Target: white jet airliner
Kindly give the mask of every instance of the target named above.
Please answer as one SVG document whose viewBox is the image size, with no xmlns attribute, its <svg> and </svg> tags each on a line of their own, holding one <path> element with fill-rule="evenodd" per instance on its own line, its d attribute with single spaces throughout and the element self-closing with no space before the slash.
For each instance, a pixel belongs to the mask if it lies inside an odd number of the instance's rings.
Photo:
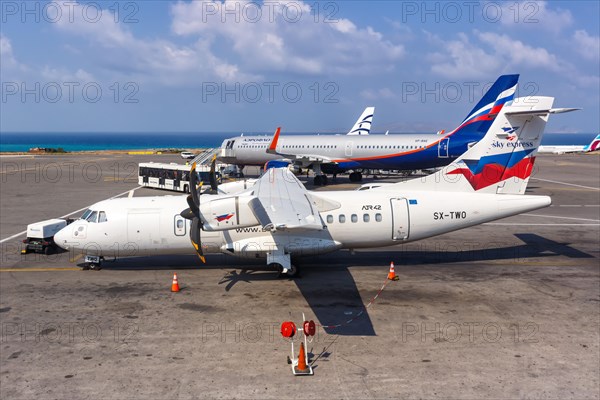
<svg viewBox="0 0 600 400">
<path fill-rule="evenodd" d="M 291 261 L 298 256 L 322 254 L 337 250 L 389 246 L 415 241 L 549 206 L 552 200 L 547 196 L 524 195 L 544 129 L 550 113 L 566 112 L 570 109 L 552 109 L 553 97 L 535 97 L 535 101 L 503 105 L 493 111 L 498 113 L 485 137 L 450 165 L 426 177 L 363 191 L 310 191 L 286 168 L 270 169 L 248 189 L 234 194 L 199 195 L 200 190 L 193 190 L 190 196 L 130 197 L 102 201 L 91 206 L 82 217 L 57 233 L 54 240 L 60 247 L 73 252 L 86 254 L 91 269 L 99 268 L 102 257 L 124 257 L 165 254 L 186 254 L 196 252 L 203 261 L 206 253 L 223 253 L 238 257 L 265 259 L 269 266 L 293 277 L 298 270 Z"/>
<path fill-rule="evenodd" d="M 240 166 L 253 165 L 272 167 L 283 167 L 291 164 L 294 169 L 312 168 L 315 174 L 314 185 L 327 185 L 327 174 L 334 174 L 352 170 L 349 177 L 352 182 L 361 181 L 363 169 L 406 170 L 415 170 L 435 168 L 447 165 L 462 154 L 484 136 L 493 122 L 498 110 L 506 103 L 513 100 L 519 75 L 501 75 L 457 128 L 450 132 L 438 134 L 403 134 L 356 136 L 338 135 L 299 135 L 281 136 L 277 133 L 273 139 L 263 136 L 244 136 L 227 139 L 223 142 L 218 158 L 223 162 Z"/>
<path fill-rule="evenodd" d="M 586 146 L 578 145 L 552 145 L 540 146 L 538 152 L 541 153 L 564 154 L 569 153 L 583 153 L 595 151 L 600 150 L 600 133 Z"/>
</svg>

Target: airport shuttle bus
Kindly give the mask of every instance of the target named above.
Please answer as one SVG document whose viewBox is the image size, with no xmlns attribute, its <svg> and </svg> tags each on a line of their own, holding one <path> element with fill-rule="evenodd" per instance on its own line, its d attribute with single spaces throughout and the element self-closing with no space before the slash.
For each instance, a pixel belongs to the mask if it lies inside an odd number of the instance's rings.
<svg viewBox="0 0 600 400">
<path fill-rule="evenodd" d="M 141 186 L 187 193 L 190 193 L 189 188 L 189 177 L 191 166 L 173 163 L 160 163 L 150 162 L 148 163 L 140 163 L 138 181 Z M 199 176 L 199 181 L 206 182 L 208 187 L 210 167 L 206 166 L 197 166 L 197 172 Z M 216 171 L 217 183 L 221 184 L 221 175 Z"/>
</svg>

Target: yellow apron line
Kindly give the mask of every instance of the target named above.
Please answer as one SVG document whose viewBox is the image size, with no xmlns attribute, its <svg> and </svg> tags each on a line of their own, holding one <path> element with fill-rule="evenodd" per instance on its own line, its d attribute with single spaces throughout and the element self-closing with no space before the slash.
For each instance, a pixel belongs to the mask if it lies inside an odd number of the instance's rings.
<svg viewBox="0 0 600 400">
<path fill-rule="evenodd" d="M 83 254 L 79 254 L 77 255 L 73 258 L 69 259 L 70 264 L 71 263 L 74 263 L 81 259 L 83 256 Z"/>
<path fill-rule="evenodd" d="M 0 273 L 3 272 L 36 272 L 59 271 L 79 271 L 82 269 L 80 268 L 72 267 L 56 268 L 58 267 L 48 268 L 39 268 L 34 267 L 30 268 L 0 268 Z"/>
</svg>

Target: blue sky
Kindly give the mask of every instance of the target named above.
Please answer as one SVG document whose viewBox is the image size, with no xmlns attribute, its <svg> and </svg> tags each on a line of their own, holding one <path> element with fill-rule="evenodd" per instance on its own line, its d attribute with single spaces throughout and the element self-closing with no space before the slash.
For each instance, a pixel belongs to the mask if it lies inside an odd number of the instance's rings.
<svg viewBox="0 0 600 400">
<path fill-rule="evenodd" d="M 2 85 L 0 124 L 1 131 L 66 132 L 107 131 L 273 132 L 277 125 L 290 132 L 346 132 L 366 106 L 375 106 L 374 131 L 411 132 L 433 132 L 456 127 L 498 74 L 521 73 L 519 95 L 548 95 L 556 97 L 556 107 L 581 107 L 585 110 L 551 118 L 548 132 L 597 132 L 600 128 L 600 46 L 599 33 L 600 7 L 597 1 L 426 2 L 416 1 L 290 1 L 250 2 L 84 1 L 26 2 L 1 0 L 0 68 Z"/>
</svg>

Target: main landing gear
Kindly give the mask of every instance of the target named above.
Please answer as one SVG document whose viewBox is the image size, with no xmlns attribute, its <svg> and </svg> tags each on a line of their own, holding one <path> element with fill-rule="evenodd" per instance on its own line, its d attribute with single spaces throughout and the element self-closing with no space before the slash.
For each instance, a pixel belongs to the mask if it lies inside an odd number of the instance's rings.
<svg viewBox="0 0 600 400">
<path fill-rule="evenodd" d="M 314 180 L 314 186 L 323 186 L 327 185 L 328 181 L 327 176 L 322 173 L 321 166 L 320 164 L 316 163 L 317 164 L 313 164 L 313 170 L 315 175 Z"/>
<path fill-rule="evenodd" d="M 316 175 L 314 178 L 314 186 L 323 186 L 327 185 L 328 181 L 328 179 L 326 175 Z"/>
<path fill-rule="evenodd" d="M 277 250 L 267 254 L 267 266 L 277 271 L 279 277 L 288 277 L 292 278 L 297 276 L 299 271 L 298 267 L 292 264 L 291 263 L 291 258 L 290 254 L 285 253 Z"/>
<path fill-rule="evenodd" d="M 362 181 L 362 176 L 361 172 L 351 172 L 349 176 L 349 180 L 352 182 L 357 182 Z"/>
</svg>

